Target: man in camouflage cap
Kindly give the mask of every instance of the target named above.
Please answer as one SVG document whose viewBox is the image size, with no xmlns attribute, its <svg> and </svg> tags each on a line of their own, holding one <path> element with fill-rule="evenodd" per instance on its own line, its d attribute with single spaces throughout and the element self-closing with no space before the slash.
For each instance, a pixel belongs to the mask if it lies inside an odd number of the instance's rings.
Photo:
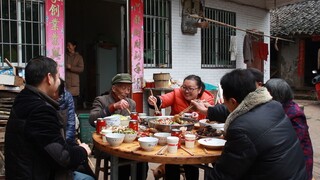
<svg viewBox="0 0 320 180">
<path fill-rule="evenodd" d="M 95 127 L 94 121 L 98 118 L 102 118 L 114 114 L 120 114 L 124 116 L 129 116 L 128 108 L 132 112 L 136 112 L 136 104 L 134 100 L 127 97 L 130 95 L 132 86 L 132 80 L 130 74 L 125 73 L 121 73 L 114 76 L 111 81 L 112 85 L 110 92 L 110 94 L 96 97 L 93 103 L 89 119 L 91 125 Z M 129 179 L 130 171 L 130 165 L 129 165 L 119 167 L 119 179 Z M 143 163 L 138 163 L 137 170 L 137 178 L 138 180 L 142 179 L 143 172 L 147 177 L 147 172 L 142 170 Z M 96 156 L 107 157 L 107 155 L 101 152 L 95 151 Z"/>
<path fill-rule="evenodd" d="M 130 115 L 127 109 L 128 109 L 132 112 L 136 112 L 136 105 L 135 101 L 127 97 L 130 95 L 132 86 L 132 82 L 130 74 L 124 73 L 123 73 L 115 75 L 112 79 L 112 86 L 110 92 L 110 94 L 96 97 L 93 103 L 92 108 L 89 119 L 92 126 L 95 126 L 94 121 L 98 120 L 97 119 L 97 118 L 101 118 L 112 115 L 113 114 L 120 114 L 124 116 L 126 116 Z"/>
</svg>

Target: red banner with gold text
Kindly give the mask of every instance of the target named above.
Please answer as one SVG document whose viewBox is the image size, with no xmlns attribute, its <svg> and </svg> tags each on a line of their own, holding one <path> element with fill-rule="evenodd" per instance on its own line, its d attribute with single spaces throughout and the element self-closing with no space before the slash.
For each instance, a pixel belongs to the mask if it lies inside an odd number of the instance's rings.
<svg viewBox="0 0 320 180">
<path fill-rule="evenodd" d="M 144 73 L 144 67 L 143 69 L 144 63 L 144 41 L 143 20 L 143 0 L 130 0 L 130 26 L 131 46 L 131 50 L 130 48 L 131 56 L 131 68 L 133 84 L 132 87 L 132 91 L 133 93 L 138 92 L 142 92 L 143 79 Z"/>
<path fill-rule="evenodd" d="M 64 0 L 46 0 L 45 6 L 46 18 L 46 56 L 51 58 L 55 60 L 57 62 L 59 70 L 60 76 L 63 79 L 65 79 L 65 74 L 64 55 L 65 51 L 64 38 Z"/>
</svg>

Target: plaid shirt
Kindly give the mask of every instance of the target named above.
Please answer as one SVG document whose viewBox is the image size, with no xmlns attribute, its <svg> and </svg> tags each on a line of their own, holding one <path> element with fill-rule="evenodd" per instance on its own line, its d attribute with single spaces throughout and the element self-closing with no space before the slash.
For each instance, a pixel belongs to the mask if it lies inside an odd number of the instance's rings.
<svg viewBox="0 0 320 180">
<path fill-rule="evenodd" d="M 312 179 L 313 163 L 313 150 L 311 141 L 308 130 L 309 127 L 308 127 L 305 115 L 303 111 L 299 106 L 297 106 L 299 105 L 291 100 L 287 102 L 282 104 L 285 112 L 290 119 L 293 126 L 295 130 L 300 141 L 300 144 L 302 149 L 304 153 L 306 163 L 306 167 L 308 175 L 308 179 L 310 180 Z"/>
</svg>

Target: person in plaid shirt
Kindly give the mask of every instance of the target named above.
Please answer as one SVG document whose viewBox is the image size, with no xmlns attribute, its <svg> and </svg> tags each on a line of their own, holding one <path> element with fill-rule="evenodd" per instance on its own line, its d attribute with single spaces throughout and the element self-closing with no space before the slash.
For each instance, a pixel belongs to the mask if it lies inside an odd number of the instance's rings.
<svg viewBox="0 0 320 180">
<path fill-rule="evenodd" d="M 311 140 L 309 135 L 308 128 L 309 128 L 307 123 L 305 114 L 298 104 L 293 101 L 293 93 L 291 88 L 285 80 L 277 78 L 267 80 L 265 86 L 273 97 L 273 99 L 281 103 L 285 112 L 291 121 L 292 124 L 300 141 L 300 144 L 305 156 L 306 167 L 308 175 L 308 179 L 310 180 L 312 179 L 313 163 L 313 149 Z"/>
</svg>

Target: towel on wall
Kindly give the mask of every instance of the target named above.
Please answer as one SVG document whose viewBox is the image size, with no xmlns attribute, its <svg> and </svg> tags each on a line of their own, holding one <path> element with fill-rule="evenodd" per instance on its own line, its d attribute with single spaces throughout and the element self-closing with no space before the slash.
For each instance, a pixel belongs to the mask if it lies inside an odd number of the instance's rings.
<svg viewBox="0 0 320 180">
<path fill-rule="evenodd" d="M 230 59 L 231 61 L 235 61 L 236 60 L 237 50 L 237 44 L 236 40 L 237 40 L 236 36 L 230 36 L 230 46 L 229 50 L 230 54 Z"/>
</svg>

